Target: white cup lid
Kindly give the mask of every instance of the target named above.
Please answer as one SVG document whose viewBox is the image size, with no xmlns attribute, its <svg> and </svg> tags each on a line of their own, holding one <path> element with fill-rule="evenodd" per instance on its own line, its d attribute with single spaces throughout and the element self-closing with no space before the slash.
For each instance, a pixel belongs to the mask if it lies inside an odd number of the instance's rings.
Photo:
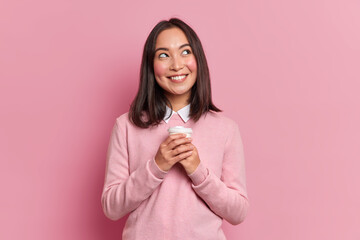
<svg viewBox="0 0 360 240">
<path fill-rule="evenodd" d="M 190 134 L 192 133 L 192 129 L 190 128 L 186 128 L 182 126 L 174 126 L 176 127 L 169 128 L 168 131 L 170 133 L 181 133 Z"/>
</svg>

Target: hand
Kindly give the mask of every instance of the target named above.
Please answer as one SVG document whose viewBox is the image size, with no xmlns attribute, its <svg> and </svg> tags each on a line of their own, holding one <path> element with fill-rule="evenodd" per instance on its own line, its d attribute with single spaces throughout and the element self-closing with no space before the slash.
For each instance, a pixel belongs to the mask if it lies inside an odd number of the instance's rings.
<svg viewBox="0 0 360 240">
<path fill-rule="evenodd" d="M 190 143 L 190 144 L 193 148 L 192 154 L 183 160 L 179 161 L 182 165 L 186 171 L 188 175 L 189 175 L 195 171 L 200 163 L 200 160 L 199 155 L 197 149 L 194 145 Z"/>
<path fill-rule="evenodd" d="M 192 138 L 186 138 L 186 134 L 171 134 L 165 141 L 161 143 L 155 157 L 155 161 L 161 170 L 166 171 L 170 170 L 173 165 L 179 161 L 184 159 L 192 155 L 193 145 L 191 144 Z"/>
</svg>

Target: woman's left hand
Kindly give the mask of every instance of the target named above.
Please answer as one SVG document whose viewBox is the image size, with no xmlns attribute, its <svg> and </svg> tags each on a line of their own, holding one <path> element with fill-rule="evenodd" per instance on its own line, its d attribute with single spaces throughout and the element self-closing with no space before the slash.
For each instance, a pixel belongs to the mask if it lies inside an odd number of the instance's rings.
<svg viewBox="0 0 360 240">
<path fill-rule="evenodd" d="M 189 175 L 195 171 L 200 163 L 200 160 L 198 152 L 196 147 L 191 143 L 189 143 L 193 146 L 193 150 L 192 154 L 188 157 L 178 162 L 184 167 L 184 168 L 188 175 Z"/>
</svg>

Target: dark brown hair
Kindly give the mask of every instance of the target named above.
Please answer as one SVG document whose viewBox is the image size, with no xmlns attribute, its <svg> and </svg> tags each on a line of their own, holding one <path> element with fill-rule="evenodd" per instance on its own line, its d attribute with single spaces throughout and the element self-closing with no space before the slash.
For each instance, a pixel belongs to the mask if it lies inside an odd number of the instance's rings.
<svg viewBox="0 0 360 240">
<path fill-rule="evenodd" d="M 222 112 L 212 102 L 211 93 L 210 76 L 207 62 L 203 48 L 199 38 L 192 28 L 181 20 L 176 18 L 172 18 L 168 21 L 164 20 L 159 22 L 151 31 L 145 43 L 143 51 L 140 73 L 140 80 L 138 92 L 130 107 L 129 114 L 129 120 L 137 126 L 143 128 L 147 128 L 152 125 L 158 125 L 164 118 L 166 111 L 166 105 L 172 106 L 170 102 L 163 93 L 163 90 L 155 80 L 154 69 L 154 61 L 156 40 L 159 34 L 164 30 L 176 27 L 180 29 L 185 33 L 197 62 L 197 74 L 196 81 L 191 90 L 191 95 L 190 99 L 191 107 L 189 116 L 196 122 L 200 118 L 202 114 L 205 114 L 211 110 L 217 112 Z M 144 112 L 146 115 L 144 120 L 143 116 Z"/>
</svg>

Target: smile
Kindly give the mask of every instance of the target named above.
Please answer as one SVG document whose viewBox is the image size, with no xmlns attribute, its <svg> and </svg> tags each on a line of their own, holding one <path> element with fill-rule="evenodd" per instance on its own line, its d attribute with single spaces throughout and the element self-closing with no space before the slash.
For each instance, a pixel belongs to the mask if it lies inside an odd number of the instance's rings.
<svg viewBox="0 0 360 240">
<path fill-rule="evenodd" d="M 182 75 L 167 77 L 176 82 L 180 82 L 186 78 L 187 74 L 183 74 L 185 75 Z"/>
</svg>

